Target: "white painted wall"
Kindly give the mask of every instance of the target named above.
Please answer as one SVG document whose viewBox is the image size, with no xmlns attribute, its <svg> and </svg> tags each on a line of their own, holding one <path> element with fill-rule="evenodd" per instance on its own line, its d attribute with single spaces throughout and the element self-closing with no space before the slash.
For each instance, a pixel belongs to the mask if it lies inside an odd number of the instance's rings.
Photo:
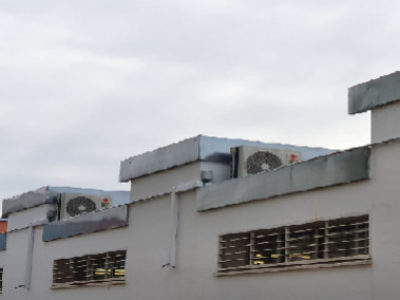
<svg viewBox="0 0 400 300">
<path fill-rule="evenodd" d="M 228 179 L 230 175 L 230 170 L 229 165 L 212 162 L 196 162 L 194 163 L 185 165 L 161 172 L 137 178 L 131 182 L 131 197 L 130 201 L 134 202 L 159 195 L 163 195 L 172 191 L 173 186 L 180 186 L 197 181 L 201 181 L 201 171 L 213 171 L 213 182 L 217 183 Z"/>
<path fill-rule="evenodd" d="M 372 143 L 377 143 L 391 139 L 400 137 L 400 102 L 396 102 L 391 104 L 376 108 L 371 111 L 371 139 Z"/>
<path fill-rule="evenodd" d="M 215 183 L 219 183 L 230 179 L 230 166 L 225 164 L 212 162 L 202 162 L 200 163 L 200 167 L 202 171 L 212 171 L 213 173 L 213 178 L 212 182 Z"/>
<path fill-rule="evenodd" d="M 10 214 L 8 218 L 8 232 L 17 229 L 24 228 L 35 222 L 43 221 L 47 220 L 47 214 L 49 210 L 55 209 L 54 205 L 46 204 L 38 206 Z"/>
<path fill-rule="evenodd" d="M 400 286 L 397 279 L 400 278 L 400 270 L 398 266 L 400 259 L 399 255 L 400 251 L 400 236 L 396 233 L 400 232 L 400 196 L 399 173 L 400 159 L 399 155 L 400 151 L 400 142 L 395 142 L 387 145 L 381 145 L 373 148 L 372 165 L 373 175 L 369 191 L 371 193 L 365 196 L 372 198 L 371 219 L 372 224 L 371 229 L 371 237 L 373 258 L 372 281 L 374 299 L 398 299 L 400 292 Z"/>
<path fill-rule="evenodd" d="M 189 183 L 200 179 L 200 162 L 195 163 L 186 165 L 176 168 L 135 179 L 136 180 L 131 181 L 131 202 L 135 202 L 139 200 L 145 199 L 159 195 L 162 195 L 171 192 L 174 185 L 175 186 Z"/>
</svg>

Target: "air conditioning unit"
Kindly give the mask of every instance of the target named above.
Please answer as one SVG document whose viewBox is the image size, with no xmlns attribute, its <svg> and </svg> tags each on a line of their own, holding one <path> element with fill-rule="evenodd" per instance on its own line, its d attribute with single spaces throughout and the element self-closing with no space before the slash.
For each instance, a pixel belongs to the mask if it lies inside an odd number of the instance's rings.
<svg viewBox="0 0 400 300">
<path fill-rule="evenodd" d="M 77 216 L 81 214 L 109 207 L 112 205 L 112 200 L 111 196 L 99 195 L 82 194 L 72 193 L 62 193 L 60 199 L 60 203 L 59 208 L 60 214 L 59 216 L 61 220 L 64 219 Z"/>
<path fill-rule="evenodd" d="M 279 149 L 265 148 L 242 146 L 231 148 L 231 178 L 243 177 L 252 174 L 256 174 L 265 171 L 269 171 L 297 163 L 301 161 L 301 152 Z"/>
</svg>

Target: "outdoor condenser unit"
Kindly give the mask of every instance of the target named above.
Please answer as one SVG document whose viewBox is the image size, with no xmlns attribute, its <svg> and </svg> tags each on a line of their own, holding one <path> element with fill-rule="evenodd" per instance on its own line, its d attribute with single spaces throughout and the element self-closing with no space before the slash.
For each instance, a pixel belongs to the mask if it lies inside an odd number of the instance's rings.
<svg viewBox="0 0 400 300">
<path fill-rule="evenodd" d="M 64 193 L 61 194 L 59 206 L 60 208 L 60 219 L 64 219 L 77 216 L 81 214 L 109 207 L 112 205 L 112 196 L 100 195 L 81 194 L 73 193 Z"/>
<path fill-rule="evenodd" d="M 252 174 L 256 174 L 265 171 L 269 171 L 297 163 L 301 161 L 301 152 L 279 149 L 265 148 L 242 146 L 231 148 L 231 178 L 243 177 Z"/>
</svg>

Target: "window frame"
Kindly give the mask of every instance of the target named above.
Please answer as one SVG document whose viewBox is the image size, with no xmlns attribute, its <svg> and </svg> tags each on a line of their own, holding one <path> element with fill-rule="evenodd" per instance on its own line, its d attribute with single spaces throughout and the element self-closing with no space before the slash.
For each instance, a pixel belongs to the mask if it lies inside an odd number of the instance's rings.
<svg viewBox="0 0 400 300">
<path fill-rule="evenodd" d="M 54 260 L 53 265 L 53 276 L 51 288 L 55 289 L 60 288 L 65 288 L 83 286 L 91 286 L 106 285 L 125 284 L 126 274 L 126 250 L 117 250 L 102 253 L 90 254 L 68 258 L 62 258 Z M 118 276 L 116 270 L 120 270 Z M 121 270 L 125 270 L 122 273 Z"/>
<path fill-rule="evenodd" d="M 369 215 L 364 215 L 312 222 L 302 224 L 283 226 L 274 228 L 254 230 L 243 232 L 223 234 L 219 236 L 218 251 L 218 267 L 215 276 L 235 275 L 239 274 L 273 272 L 298 269 L 307 269 L 348 265 L 370 264 L 371 260 L 370 252 Z M 234 240 L 229 240 L 230 237 L 244 237 L 249 236 L 249 244 L 237 246 Z M 241 253 L 243 260 L 233 259 L 237 253 Z M 244 259 L 247 254 L 248 260 Z M 278 237 L 273 238 L 274 234 Z"/>
</svg>

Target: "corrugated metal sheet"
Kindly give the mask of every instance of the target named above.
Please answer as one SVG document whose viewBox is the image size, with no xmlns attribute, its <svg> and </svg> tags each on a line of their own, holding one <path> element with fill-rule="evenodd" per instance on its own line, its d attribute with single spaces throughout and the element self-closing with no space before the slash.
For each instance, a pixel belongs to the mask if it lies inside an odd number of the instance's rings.
<svg viewBox="0 0 400 300">
<path fill-rule="evenodd" d="M 269 198 L 299 192 L 337 185 L 367 179 L 369 178 L 369 169 L 370 147 L 364 147 L 342 152 L 338 152 L 331 155 L 316 158 L 312 160 L 272 171 L 249 176 L 242 178 L 226 181 L 220 184 L 211 185 L 198 189 L 197 194 L 197 210 L 202 211 Z"/>
<path fill-rule="evenodd" d="M 85 234 L 127 226 L 128 226 L 128 205 L 124 205 L 118 207 L 101 210 L 85 214 L 72 218 L 47 224 L 43 227 L 43 241 L 47 242 L 59 239 Z"/>
<path fill-rule="evenodd" d="M 364 112 L 374 108 L 400 100 L 400 73 L 398 70 L 397 72 L 363 83 L 357 85 L 349 88 L 348 95 L 348 108 L 349 114 L 354 114 Z"/>
</svg>

